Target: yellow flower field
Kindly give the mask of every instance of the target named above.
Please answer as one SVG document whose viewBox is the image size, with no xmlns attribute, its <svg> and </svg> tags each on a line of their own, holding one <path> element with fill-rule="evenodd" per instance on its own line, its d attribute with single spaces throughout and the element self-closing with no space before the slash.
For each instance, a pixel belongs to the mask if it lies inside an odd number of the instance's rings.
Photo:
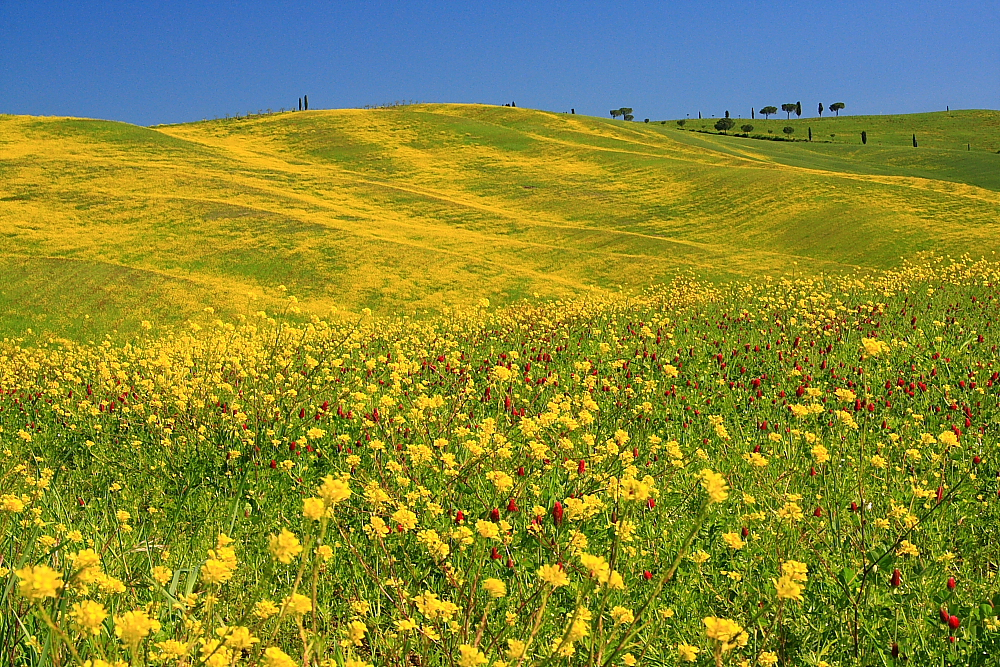
<svg viewBox="0 0 1000 667">
<path fill-rule="evenodd" d="M 0 356 L 0 663 L 15 665 L 321 666 L 720 665 L 990 665 L 1000 650 L 997 430 L 1000 426 L 998 337 L 1000 264 L 931 258 L 894 271 L 709 285 L 682 279 L 645 292 L 453 309 L 428 319 L 360 317 L 350 321 L 289 320 L 281 313 L 254 312 L 223 319 L 209 309 L 175 329 L 152 328 L 131 339 L 84 344 L 4 340 Z"/>
</svg>

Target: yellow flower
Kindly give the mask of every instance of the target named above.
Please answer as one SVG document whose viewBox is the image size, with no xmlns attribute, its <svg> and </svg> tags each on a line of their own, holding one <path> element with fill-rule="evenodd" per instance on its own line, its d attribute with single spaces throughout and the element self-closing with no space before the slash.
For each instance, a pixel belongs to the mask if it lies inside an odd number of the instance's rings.
<svg viewBox="0 0 1000 667">
<path fill-rule="evenodd" d="M 99 555 L 92 549 L 85 549 L 75 553 L 70 554 L 69 558 L 73 565 L 73 568 L 76 573 L 76 577 L 80 582 L 85 584 L 97 581 L 102 573 L 102 564 Z"/>
<path fill-rule="evenodd" d="M 880 455 L 876 454 L 871 457 L 870 462 L 873 467 L 881 469 L 885 469 L 887 466 L 887 460 Z"/>
<path fill-rule="evenodd" d="M 628 667 L 633 667 L 637 664 L 637 660 L 631 652 L 626 652 L 622 657 L 623 663 Z"/>
<path fill-rule="evenodd" d="M 903 540 L 896 552 L 897 556 L 912 556 L 917 557 L 921 554 L 919 548 L 907 540 Z"/>
<path fill-rule="evenodd" d="M 0 510 L 1 510 L 13 513 L 21 513 L 24 509 L 24 503 L 17 497 L 9 494 L 0 495 Z"/>
<path fill-rule="evenodd" d="M 702 485 L 709 494 L 710 503 L 720 503 L 724 501 L 728 498 L 728 486 L 724 477 L 720 474 L 706 468 L 701 471 L 701 481 Z"/>
<path fill-rule="evenodd" d="M 806 564 L 795 560 L 787 560 L 781 565 L 782 574 L 798 582 L 805 582 L 807 579 L 807 573 L 808 569 Z"/>
<path fill-rule="evenodd" d="M 729 532 L 722 535 L 723 539 L 729 547 L 735 550 L 742 549 L 745 545 L 745 543 L 738 532 Z"/>
<path fill-rule="evenodd" d="M 476 529 L 479 535 L 487 539 L 491 539 L 499 537 L 499 530 L 498 525 L 490 521 L 482 520 L 478 520 L 476 524 Z"/>
<path fill-rule="evenodd" d="M 778 657 L 776 653 L 767 651 L 762 651 L 759 655 L 757 661 L 761 666 L 769 667 L 778 663 Z"/>
<path fill-rule="evenodd" d="M 172 571 L 168 568 L 163 566 L 154 566 L 151 572 L 153 578 L 162 586 L 166 586 L 167 582 L 171 580 L 173 575 Z"/>
<path fill-rule="evenodd" d="M 63 587 L 62 575 L 47 565 L 30 566 L 30 565 L 14 572 L 20 578 L 19 588 L 20 594 L 32 602 L 37 602 L 49 597 L 56 597 L 58 590 Z"/>
<path fill-rule="evenodd" d="M 350 498 L 352 492 L 347 482 L 340 479 L 335 479 L 331 474 L 323 478 L 323 482 L 317 490 L 318 494 L 329 508 L 341 502 Z"/>
<path fill-rule="evenodd" d="M 459 646 L 459 658 L 458 663 L 459 667 L 478 667 L 487 663 L 488 659 L 477 647 L 464 644 Z"/>
<path fill-rule="evenodd" d="M 70 611 L 70 616 L 74 624 L 78 629 L 82 635 L 91 635 L 95 636 L 99 634 L 102 625 L 108 614 L 103 605 L 97 602 L 90 600 L 84 600 L 73 605 Z"/>
<path fill-rule="evenodd" d="M 167 640 L 153 644 L 161 651 L 155 658 L 157 661 L 174 660 L 186 656 L 190 649 L 190 645 L 186 643 L 175 640 Z"/>
<path fill-rule="evenodd" d="M 602 556 L 590 554 L 585 552 L 580 554 L 580 560 L 582 565 L 589 571 L 590 575 L 602 583 L 606 583 L 609 581 L 611 570 L 610 566 Z"/>
<path fill-rule="evenodd" d="M 404 530 L 413 530 L 417 525 L 417 515 L 413 512 L 406 508 L 401 508 L 393 513 L 391 517 L 392 521 L 396 524 L 403 527 Z"/>
<path fill-rule="evenodd" d="M 798 521 L 802 519 L 804 515 L 801 506 L 794 502 L 787 502 L 782 508 L 778 510 L 777 515 L 780 518 L 792 522 Z"/>
<path fill-rule="evenodd" d="M 633 623 L 635 619 L 634 614 L 630 609 L 619 606 L 614 606 L 611 611 L 611 616 L 616 624 L 629 624 Z"/>
<path fill-rule="evenodd" d="M 707 617 L 702 620 L 706 628 L 706 635 L 710 638 L 720 642 L 722 652 L 726 652 L 737 646 L 745 646 L 749 638 L 747 634 L 740 625 L 732 620 L 714 617 Z"/>
<path fill-rule="evenodd" d="M 253 644 L 259 643 L 259 639 L 253 635 L 248 628 L 241 626 L 224 626 L 216 629 L 216 633 L 220 638 L 224 638 L 224 642 L 227 647 L 236 650 L 243 650 L 252 648 Z"/>
<path fill-rule="evenodd" d="M 202 581 L 208 584 L 220 584 L 229 581 L 233 575 L 233 568 L 231 568 L 229 563 L 223 561 L 215 558 L 209 558 L 201 568 L 201 577 Z"/>
<path fill-rule="evenodd" d="M 677 646 L 678 658 L 683 661 L 689 662 L 693 662 L 697 661 L 697 655 L 700 651 L 699 647 L 683 643 L 682 643 Z"/>
<path fill-rule="evenodd" d="M 538 573 L 539 578 L 544 582 L 554 587 L 560 587 L 570 584 L 569 579 L 564 570 L 559 565 L 544 565 L 539 568 Z"/>
<path fill-rule="evenodd" d="M 495 599 L 504 597 L 507 592 L 505 583 L 499 579 L 493 578 L 488 578 L 483 583 L 483 587 L 490 596 Z"/>
<path fill-rule="evenodd" d="M 484 477 L 493 483 L 499 493 L 505 493 L 513 487 L 514 481 L 512 477 L 505 472 L 495 470 L 487 473 Z"/>
<path fill-rule="evenodd" d="M 838 399 L 844 402 L 852 402 L 856 400 L 856 395 L 853 391 L 843 388 L 839 388 L 834 392 Z"/>
<path fill-rule="evenodd" d="M 511 660 L 519 660 L 524 656 L 527 649 L 527 644 L 523 641 L 515 639 L 507 639 L 508 647 L 505 655 Z"/>
<path fill-rule="evenodd" d="M 354 646 L 361 646 L 363 642 L 364 637 L 368 630 L 364 622 L 359 620 L 355 620 L 348 623 L 347 628 L 347 641 Z"/>
<path fill-rule="evenodd" d="M 397 630 L 402 633 L 407 633 L 412 631 L 418 627 L 418 624 L 412 619 L 408 619 L 410 618 L 396 621 Z"/>
<path fill-rule="evenodd" d="M 812 447 L 811 451 L 813 455 L 816 459 L 818 463 L 822 464 L 828 462 L 830 457 L 829 453 L 826 447 L 822 444 L 818 444 Z"/>
<path fill-rule="evenodd" d="M 257 602 L 254 606 L 253 612 L 255 616 L 261 619 L 266 619 L 277 614 L 279 610 L 277 606 L 273 601 L 267 600 L 262 600 Z"/>
<path fill-rule="evenodd" d="M 304 498 L 303 505 L 303 515 L 305 518 L 317 521 L 321 520 L 325 516 L 326 510 L 326 506 L 324 501 L 322 498 L 314 497 Z"/>
<path fill-rule="evenodd" d="M 130 611 L 119 617 L 115 617 L 115 633 L 128 646 L 134 648 L 148 635 L 152 632 L 157 632 L 160 628 L 160 622 L 150 618 L 144 610 Z"/>
<path fill-rule="evenodd" d="M 328 561 L 333 555 L 333 549 L 328 545 L 322 545 L 316 549 L 317 555 L 324 561 Z"/>
<path fill-rule="evenodd" d="M 886 342 L 880 340 L 869 338 L 862 338 L 862 345 L 867 356 L 876 357 L 891 350 L 889 346 Z"/>
<path fill-rule="evenodd" d="M 268 647 L 264 653 L 264 667 L 297 667 L 296 662 L 278 647 Z"/>
<path fill-rule="evenodd" d="M 775 585 L 778 599 L 789 599 L 801 602 L 803 600 L 802 593 L 803 588 L 799 583 L 795 581 L 788 575 L 784 575 L 780 579 L 772 580 Z"/>
<path fill-rule="evenodd" d="M 296 535 L 286 529 L 282 529 L 279 535 L 271 535 L 269 539 L 269 551 L 275 559 L 284 564 L 290 564 L 294 558 L 300 554 L 303 548 Z"/>
<path fill-rule="evenodd" d="M 958 446 L 958 439 L 953 431 L 943 431 L 938 437 L 938 441 L 948 447 L 954 447 Z"/>
<path fill-rule="evenodd" d="M 283 601 L 283 606 L 292 614 L 296 616 L 300 616 L 304 615 L 312 610 L 312 603 L 310 598 L 299 593 L 295 593 Z"/>
</svg>

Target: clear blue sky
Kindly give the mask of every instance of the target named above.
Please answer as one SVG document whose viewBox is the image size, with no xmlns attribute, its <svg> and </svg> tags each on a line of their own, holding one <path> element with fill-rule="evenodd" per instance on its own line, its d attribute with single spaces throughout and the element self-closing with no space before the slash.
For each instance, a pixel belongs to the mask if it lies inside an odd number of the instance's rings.
<svg viewBox="0 0 1000 667">
<path fill-rule="evenodd" d="M 610 108 L 632 106 L 637 118 L 676 118 L 691 114 L 748 116 L 751 107 L 801 101 L 807 115 L 815 115 L 816 103 L 846 102 L 846 113 L 901 113 L 956 108 L 1000 108 L 1000 0 L 882 2 L 849 0 L 744 2 L 701 2 L 678 0 L 655 2 L 492 2 L 327 0 L 322 2 L 92 1 L 0 0 L 0 113 L 82 116 L 149 124 L 186 121 L 295 105 L 299 96 L 309 94 L 311 108 L 355 107 L 397 100 L 503 103 L 513 100 L 519 106 L 606 116 Z"/>
</svg>

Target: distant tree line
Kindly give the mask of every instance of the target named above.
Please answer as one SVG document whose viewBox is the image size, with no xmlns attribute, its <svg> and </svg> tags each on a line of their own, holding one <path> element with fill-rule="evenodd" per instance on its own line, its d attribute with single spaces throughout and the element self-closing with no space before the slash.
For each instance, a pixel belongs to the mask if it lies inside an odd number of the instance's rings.
<svg viewBox="0 0 1000 667">
<path fill-rule="evenodd" d="M 786 119 L 790 119 L 791 113 L 795 113 L 797 117 L 801 117 L 802 113 L 802 106 L 800 101 L 795 103 L 785 103 L 781 105 L 780 110 L 786 112 Z M 767 119 L 771 115 L 778 113 L 778 108 L 774 106 L 766 106 L 757 111 Z M 839 111 L 845 108 L 846 105 L 842 102 L 837 102 L 829 105 L 829 110 L 834 111 L 839 117 Z M 824 104 L 818 103 L 818 114 L 822 116 L 824 109 Z"/>
</svg>

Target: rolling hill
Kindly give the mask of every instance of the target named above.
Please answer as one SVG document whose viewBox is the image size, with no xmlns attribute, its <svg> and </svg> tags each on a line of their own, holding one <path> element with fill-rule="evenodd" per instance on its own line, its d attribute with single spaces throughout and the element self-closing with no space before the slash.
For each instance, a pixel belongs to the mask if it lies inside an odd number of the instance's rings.
<svg viewBox="0 0 1000 667">
<path fill-rule="evenodd" d="M 382 313 L 413 313 L 486 297 L 499 303 L 528 296 L 561 297 L 593 290 L 637 288 L 687 270 L 709 278 L 845 271 L 893 266 L 918 252 L 987 255 L 1000 248 L 1000 111 L 973 111 L 895 116 L 753 121 L 756 134 L 792 125 L 801 138 L 811 126 L 816 142 L 780 142 L 696 132 L 715 121 L 643 124 L 514 108 L 473 105 L 418 105 L 391 109 L 296 112 L 148 128 L 108 121 L 0 115 L 0 331 L 9 334 L 32 330 L 83 339 L 134 328 L 142 320 L 173 323 L 208 305 L 228 313 L 287 307 L 286 288 L 306 314 L 353 313 L 367 307 Z M 862 128 L 870 134 L 867 147 L 857 138 Z M 914 131 L 922 146 L 908 145 Z"/>
</svg>

